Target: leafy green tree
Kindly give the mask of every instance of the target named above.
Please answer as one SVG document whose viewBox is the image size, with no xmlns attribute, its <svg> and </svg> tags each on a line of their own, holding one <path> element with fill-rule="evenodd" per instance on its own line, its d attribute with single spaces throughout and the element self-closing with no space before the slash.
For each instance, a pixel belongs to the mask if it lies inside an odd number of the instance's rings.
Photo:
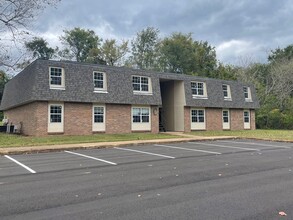
<svg viewBox="0 0 293 220">
<path fill-rule="evenodd" d="M 192 75 L 196 75 L 209 77 L 213 77 L 213 72 L 217 69 L 217 64 L 215 48 L 209 45 L 208 42 L 196 41 L 193 40 L 191 34 L 174 33 L 169 37 L 163 39 L 160 46 L 160 63 L 164 71 L 168 71 L 176 73 L 182 73 Z"/>
<path fill-rule="evenodd" d="M 268 59 L 270 62 L 284 60 L 291 60 L 293 57 L 293 44 L 290 45 L 284 48 L 283 49 L 279 48 L 276 49 L 271 51 L 270 56 L 269 54 Z"/>
<path fill-rule="evenodd" d="M 152 27 L 148 27 L 137 33 L 136 38 L 131 41 L 132 50 L 131 63 L 136 67 L 140 69 L 155 69 L 157 59 L 158 55 L 157 52 L 159 41 L 159 30 Z"/>
<path fill-rule="evenodd" d="M 106 63 L 107 65 L 111 65 L 112 66 L 116 65 L 118 61 L 125 56 L 128 51 L 128 41 L 124 41 L 121 45 L 118 45 L 115 39 L 109 39 L 111 40 L 106 40 L 103 44 L 101 48 L 101 52 L 103 59 Z"/>
<path fill-rule="evenodd" d="M 76 61 L 80 62 L 84 62 L 89 58 L 89 54 L 92 49 L 95 49 L 99 47 L 101 42 L 101 39 L 97 36 L 93 30 L 86 30 L 78 27 L 71 30 L 64 30 L 64 35 L 60 37 L 61 42 L 67 47 L 66 49 L 75 57 Z"/>
<path fill-rule="evenodd" d="M 29 51 L 33 53 L 33 58 L 47 59 L 51 59 L 57 50 L 57 48 L 55 49 L 48 47 L 48 45 L 47 41 L 42 38 L 34 37 L 32 41 L 26 42 L 25 41 L 25 46 L 27 49 Z"/>
<path fill-rule="evenodd" d="M 163 66 L 163 71 L 166 71 L 175 73 L 190 74 L 192 73 L 195 66 L 194 62 L 192 61 L 194 60 L 193 53 L 193 42 L 192 38 L 190 34 L 185 35 L 181 33 L 174 33 L 169 37 L 167 37 L 162 40 L 160 47 L 160 61 L 162 68 Z"/>
</svg>

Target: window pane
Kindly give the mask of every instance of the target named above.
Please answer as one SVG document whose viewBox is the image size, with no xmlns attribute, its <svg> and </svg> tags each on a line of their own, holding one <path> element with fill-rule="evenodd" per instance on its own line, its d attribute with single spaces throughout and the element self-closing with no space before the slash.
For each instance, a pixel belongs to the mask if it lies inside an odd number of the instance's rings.
<svg viewBox="0 0 293 220">
<path fill-rule="evenodd" d="M 133 122 L 135 123 L 139 123 L 140 121 L 140 116 L 137 116 L 133 115 Z"/>
<path fill-rule="evenodd" d="M 192 117 L 192 122 L 197 122 L 197 117 L 193 116 Z"/>
<path fill-rule="evenodd" d="M 103 81 L 95 81 L 94 84 L 95 84 L 95 88 L 103 88 Z"/>
<path fill-rule="evenodd" d="M 140 84 L 137 84 L 133 83 L 133 90 L 136 91 L 140 91 Z"/>
<path fill-rule="evenodd" d="M 204 121 L 204 116 L 199 116 L 198 121 L 199 122 L 203 123 Z"/>
<path fill-rule="evenodd" d="M 104 119 L 103 115 L 95 115 L 94 118 L 94 122 L 97 123 L 103 123 L 103 117 Z"/>
<path fill-rule="evenodd" d="M 203 89 L 198 89 L 198 95 L 204 95 L 204 93 Z"/>
<path fill-rule="evenodd" d="M 148 85 L 146 85 L 142 84 L 141 87 L 141 91 L 148 91 Z"/>
<path fill-rule="evenodd" d="M 61 123 L 62 121 L 62 106 L 50 106 L 50 122 L 53 123 Z"/>
<path fill-rule="evenodd" d="M 61 77 L 51 76 L 51 83 L 50 81 L 51 85 L 62 85 L 62 78 Z"/>
<path fill-rule="evenodd" d="M 149 122 L 149 116 L 142 116 L 142 122 Z"/>
<path fill-rule="evenodd" d="M 136 116 L 140 116 L 140 108 L 133 108 L 133 115 Z"/>
<path fill-rule="evenodd" d="M 140 77 L 133 76 L 132 81 L 134 83 L 139 83 L 140 85 Z"/>
<path fill-rule="evenodd" d="M 141 110 L 141 114 L 144 115 L 149 115 L 149 109 L 147 108 L 142 108 Z"/>
</svg>

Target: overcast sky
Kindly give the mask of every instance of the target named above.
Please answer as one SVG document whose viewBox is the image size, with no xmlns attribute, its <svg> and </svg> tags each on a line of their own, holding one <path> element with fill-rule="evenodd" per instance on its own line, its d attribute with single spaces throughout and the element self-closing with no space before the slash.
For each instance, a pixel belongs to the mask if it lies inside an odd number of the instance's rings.
<svg viewBox="0 0 293 220">
<path fill-rule="evenodd" d="M 193 33 L 193 39 L 207 41 L 216 48 L 218 59 L 222 62 L 227 63 L 238 64 L 240 57 L 244 58 L 248 57 L 260 62 L 265 62 L 269 51 L 278 47 L 282 48 L 293 43 L 293 1 L 287 0 L 170 0 L 63 0 L 54 8 L 48 8 L 39 16 L 38 20 L 34 26 L 37 35 L 43 37 L 49 42 L 51 46 L 58 44 L 59 37 L 64 29 L 70 29 L 77 27 L 95 30 L 96 34 L 104 39 L 108 38 L 123 39 L 132 39 L 136 33 L 146 27 L 151 26 L 159 29 L 162 37 L 166 36 L 174 32 Z"/>
</svg>

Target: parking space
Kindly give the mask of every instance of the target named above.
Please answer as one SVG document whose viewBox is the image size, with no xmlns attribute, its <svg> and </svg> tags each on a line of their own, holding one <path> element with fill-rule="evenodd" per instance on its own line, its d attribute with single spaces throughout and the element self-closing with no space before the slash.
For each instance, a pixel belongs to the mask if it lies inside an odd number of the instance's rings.
<svg viewBox="0 0 293 220">
<path fill-rule="evenodd" d="M 82 168 L 87 167 L 87 168 L 103 166 L 117 166 L 125 164 L 142 162 L 177 159 L 189 157 L 214 156 L 220 156 L 226 154 L 233 154 L 249 152 L 259 152 L 289 150 L 293 147 L 291 143 L 286 143 L 263 141 L 241 140 L 218 140 L 216 141 L 194 142 L 181 143 L 161 144 L 137 146 L 119 147 L 100 149 L 94 149 L 67 151 L 48 153 L 34 154 L 18 155 L 4 156 L 0 158 L 0 176 L 38 173 L 42 172 L 59 171 Z"/>
</svg>

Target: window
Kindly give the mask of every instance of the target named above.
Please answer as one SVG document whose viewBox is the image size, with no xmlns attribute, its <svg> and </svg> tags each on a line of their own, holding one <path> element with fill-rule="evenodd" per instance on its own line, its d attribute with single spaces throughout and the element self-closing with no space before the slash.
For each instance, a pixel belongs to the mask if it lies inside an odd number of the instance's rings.
<svg viewBox="0 0 293 220">
<path fill-rule="evenodd" d="M 95 91 L 106 91 L 106 77 L 105 73 L 101 72 L 93 72 L 93 76 L 94 88 Z"/>
<path fill-rule="evenodd" d="M 195 98 L 207 98 L 206 89 L 205 83 L 203 82 L 191 82 L 192 97 L 193 96 Z"/>
<path fill-rule="evenodd" d="M 250 115 L 249 111 L 245 110 L 247 111 L 244 111 L 244 123 L 250 123 Z"/>
<path fill-rule="evenodd" d="M 204 110 L 202 110 L 192 109 L 191 112 L 192 122 L 195 123 L 204 123 L 205 121 L 205 117 Z"/>
<path fill-rule="evenodd" d="M 231 96 L 230 85 L 223 84 L 222 86 L 224 98 L 224 100 L 231 100 Z"/>
<path fill-rule="evenodd" d="M 62 121 L 62 105 L 51 105 L 50 108 L 50 122 L 53 123 L 61 123 Z"/>
<path fill-rule="evenodd" d="M 62 68 L 54 67 L 50 67 L 50 88 L 53 89 L 60 89 L 64 88 L 64 72 Z"/>
<path fill-rule="evenodd" d="M 132 79 L 133 91 L 136 92 L 148 93 L 152 92 L 150 90 L 150 82 L 149 77 L 133 76 L 132 75 Z"/>
<path fill-rule="evenodd" d="M 102 106 L 94 106 L 94 123 L 104 123 L 104 107 Z"/>
<path fill-rule="evenodd" d="M 229 111 L 227 110 L 223 110 L 222 115 L 223 113 L 223 123 L 229 123 Z"/>
<path fill-rule="evenodd" d="M 243 87 L 244 97 L 245 97 L 245 101 L 252 101 L 251 98 L 251 94 L 250 87 Z"/>
<path fill-rule="evenodd" d="M 133 123 L 149 123 L 150 115 L 150 109 L 148 108 L 138 108 L 136 107 L 132 109 L 133 121 Z"/>
</svg>

